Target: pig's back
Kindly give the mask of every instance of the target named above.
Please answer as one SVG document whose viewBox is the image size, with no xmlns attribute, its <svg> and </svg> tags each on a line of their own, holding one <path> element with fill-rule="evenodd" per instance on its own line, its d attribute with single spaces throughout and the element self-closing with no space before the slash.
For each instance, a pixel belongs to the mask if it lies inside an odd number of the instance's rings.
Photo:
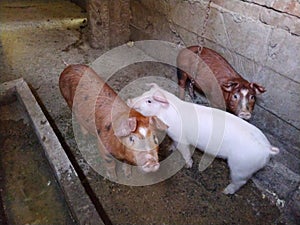
<svg viewBox="0 0 300 225">
<path fill-rule="evenodd" d="M 114 106 L 115 111 L 122 111 L 127 109 L 126 105 L 116 94 L 92 69 L 85 65 L 78 64 L 68 66 L 61 74 L 59 81 L 60 90 L 67 103 L 72 110 L 79 123 L 91 133 L 96 134 L 96 129 L 98 129 L 104 124 L 109 124 L 111 119 L 112 109 Z"/>
<path fill-rule="evenodd" d="M 216 143 L 220 145 L 217 155 L 223 158 L 227 158 L 231 152 L 238 152 L 242 154 L 243 151 L 251 150 L 253 154 L 257 154 L 256 153 L 269 155 L 269 150 L 271 146 L 268 140 L 262 132 L 258 128 L 247 122 L 231 114 L 218 109 L 216 109 L 199 105 L 196 106 L 198 113 L 198 145 L 197 147 L 208 152 L 215 152 Z M 209 149 L 210 145 L 213 148 Z"/>
<path fill-rule="evenodd" d="M 233 152 L 233 154 L 238 154 L 236 153 L 245 154 L 247 151 L 247 155 L 265 155 L 265 157 L 269 156 L 270 152 L 271 144 L 261 130 L 249 123 L 233 115 L 228 113 L 227 118 L 225 129 L 224 142 L 227 142 L 226 146 L 229 149 L 226 150 Z"/>
<path fill-rule="evenodd" d="M 203 50 L 201 53 L 201 58 L 210 68 L 220 84 L 228 79 L 236 78 L 240 78 L 240 76 L 231 66 L 223 57 L 216 52 L 212 50 L 207 48 L 203 48 Z"/>
</svg>

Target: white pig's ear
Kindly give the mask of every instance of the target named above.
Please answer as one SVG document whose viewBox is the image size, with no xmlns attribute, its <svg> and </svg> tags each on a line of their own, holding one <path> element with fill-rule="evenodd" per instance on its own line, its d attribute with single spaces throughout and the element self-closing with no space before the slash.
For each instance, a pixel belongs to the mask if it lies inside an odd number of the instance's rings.
<svg viewBox="0 0 300 225">
<path fill-rule="evenodd" d="M 129 118 L 123 118 L 116 127 L 115 130 L 115 135 L 118 137 L 123 137 L 127 136 L 131 133 L 136 130 L 137 124 L 136 117 L 133 117 Z"/>
<path fill-rule="evenodd" d="M 157 101 L 166 105 L 170 104 L 169 103 L 167 99 L 163 93 L 161 91 L 157 90 L 153 95 L 153 99 Z"/>
<path fill-rule="evenodd" d="M 146 83 L 146 86 L 150 87 L 151 89 L 154 88 L 159 88 L 159 86 L 155 83 Z"/>
</svg>

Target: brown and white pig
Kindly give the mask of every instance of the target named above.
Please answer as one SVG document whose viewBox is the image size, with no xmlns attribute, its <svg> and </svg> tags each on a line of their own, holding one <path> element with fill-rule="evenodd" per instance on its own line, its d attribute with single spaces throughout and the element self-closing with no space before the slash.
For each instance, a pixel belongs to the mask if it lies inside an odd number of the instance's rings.
<svg viewBox="0 0 300 225">
<path fill-rule="evenodd" d="M 177 58 L 177 65 L 179 69 L 177 70 L 178 82 L 180 89 L 179 97 L 184 100 L 184 91 L 188 81 L 189 87 L 189 93 L 192 99 L 194 99 L 194 94 L 193 85 L 202 92 L 203 86 L 208 84 L 202 79 L 207 79 L 207 72 L 200 63 L 194 74 L 190 71 L 191 67 L 195 66 L 197 67 L 195 60 L 191 60 L 191 53 L 198 54 L 199 50 L 201 51 L 200 58 L 209 68 L 215 77 L 222 90 L 226 106 L 226 110 L 243 119 L 247 120 L 251 118 L 251 115 L 255 105 L 256 100 L 256 96 L 266 91 L 264 87 L 256 83 L 249 82 L 239 75 L 221 55 L 211 49 L 203 47 L 202 50 L 197 46 L 190 46 L 180 52 Z M 211 93 L 204 93 L 209 95 Z M 210 90 L 212 93 L 214 90 Z"/>
<path fill-rule="evenodd" d="M 152 88 L 138 97 L 127 100 L 127 104 L 143 114 L 147 116 L 157 116 L 169 127 L 167 133 L 174 141 L 178 143 L 177 147 L 185 160 L 187 167 L 191 167 L 193 163 L 191 156 L 191 148 L 195 147 L 211 155 L 226 159 L 230 169 L 231 183 L 224 189 L 223 193 L 228 194 L 233 194 L 256 172 L 267 164 L 271 155 L 279 154 L 279 149 L 271 145 L 266 137 L 258 128 L 243 120 L 227 112 L 217 109 L 183 101 L 174 95 L 162 89 L 156 84 L 151 84 Z"/>
<path fill-rule="evenodd" d="M 167 126 L 159 119 L 155 116 L 146 117 L 135 110 L 129 108 L 125 103 L 96 73 L 96 72 L 86 65 L 77 64 L 67 66 L 60 75 L 59 84 L 60 90 L 68 105 L 72 110 L 83 131 L 85 131 L 97 137 L 98 147 L 102 158 L 104 159 L 107 175 L 111 178 L 117 179 L 114 157 L 131 165 L 137 165 L 143 172 L 152 172 L 157 171 L 160 165 L 158 158 L 158 132 L 166 130 Z M 131 170 L 127 170 L 126 175 L 130 175 Z"/>
</svg>

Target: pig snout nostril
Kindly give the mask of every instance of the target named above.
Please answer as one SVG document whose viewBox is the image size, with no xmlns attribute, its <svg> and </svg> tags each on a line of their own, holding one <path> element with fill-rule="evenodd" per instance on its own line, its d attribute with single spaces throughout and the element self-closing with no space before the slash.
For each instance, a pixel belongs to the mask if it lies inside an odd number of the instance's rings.
<svg viewBox="0 0 300 225">
<path fill-rule="evenodd" d="M 160 166 L 160 163 L 153 159 L 154 160 L 150 160 L 145 163 L 142 167 L 142 170 L 145 172 L 154 172 L 158 170 Z"/>
<path fill-rule="evenodd" d="M 153 172 L 157 171 L 159 169 L 160 165 L 159 163 L 156 163 L 153 168 Z"/>
<path fill-rule="evenodd" d="M 242 112 L 238 114 L 238 118 L 239 117 L 243 119 L 246 119 L 247 120 L 251 118 L 251 113 L 247 112 Z"/>
</svg>

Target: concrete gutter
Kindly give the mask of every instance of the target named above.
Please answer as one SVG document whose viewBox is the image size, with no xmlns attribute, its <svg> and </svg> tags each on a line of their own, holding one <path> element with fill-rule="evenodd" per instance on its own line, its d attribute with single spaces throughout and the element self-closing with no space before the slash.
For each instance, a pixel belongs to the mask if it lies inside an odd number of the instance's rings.
<svg viewBox="0 0 300 225">
<path fill-rule="evenodd" d="M 28 114 L 32 126 L 45 152 L 45 154 L 60 186 L 63 192 L 71 212 L 78 224 L 92 224 L 99 225 L 104 224 L 95 206 L 87 193 L 66 153 L 54 131 L 42 110 L 24 79 L 22 78 L 15 80 L 0 84 L 0 102 L 8 102 L 17 99 L 25 109 Z"/>
</svg>

